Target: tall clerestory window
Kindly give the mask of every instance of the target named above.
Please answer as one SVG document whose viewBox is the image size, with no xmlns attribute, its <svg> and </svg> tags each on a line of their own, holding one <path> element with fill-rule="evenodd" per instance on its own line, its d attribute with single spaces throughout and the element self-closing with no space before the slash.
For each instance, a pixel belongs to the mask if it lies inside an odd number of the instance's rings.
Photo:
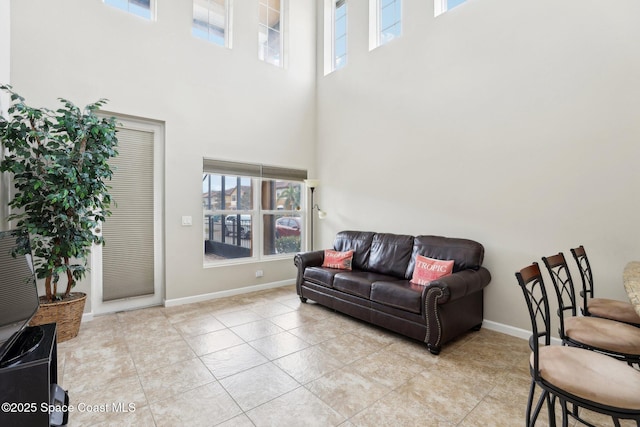
<svg viewBox="0 0 640 427">
<path fill-rule="evenodd" d="M 437 16 L 461 4 L 467 0 L 434 0 L 434 16 Z"/>
<path fill-rule="evenodd" d="M 137 16 L 147 19 L 151 20 L 154 15 L 154 2 L 151 0 L 103 0 L 105 4 L 109 5 L 128 12 Z"/>
<path fill-rule="evenodd" d="M 370 0 L 370 50 L 387 43 L 392 40 L 402 35 L 402 0 Z"/>
<path fill-rule="evenodd" d="M 335 2 L 334 17 L 334 29 L 333 33 L 334 37 L 333 44 L 333 66 L 334 70 L 340 69 L 346 65 L 347 59 L 347 4 L 346 0 L 338 0 Z"/>
<path fill-rule="evenodd" d="M 380 22 L 379 26 L 380 38 L 380 45 L 384 44 L 401 35 L 402 31 L 401 6 L 403 1 L 399 0 L 380 0 L 380 9 L 379 18 Z"/>
<path fill-rule="evenodd" d="M 209 41 L 218 45 L 231 48 L 230 26 L 231 18 L 231 0 L 193 0 L 193 15 L 192 34 L 196 37 Z"/>
<path fill-rule="evenodd" d="M 259 13 L 258 34 L 259 52 L 258 50 L 259 59 L 279 67 L 284 67 L 283 54 L 283 33 L 282 4 L 285 0 L 259 0 Z"/>
</svg>

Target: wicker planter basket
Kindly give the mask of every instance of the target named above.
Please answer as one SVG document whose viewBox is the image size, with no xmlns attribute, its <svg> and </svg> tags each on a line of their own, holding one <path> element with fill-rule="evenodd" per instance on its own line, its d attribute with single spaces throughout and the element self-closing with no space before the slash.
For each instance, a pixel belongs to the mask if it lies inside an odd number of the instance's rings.
<svg viewBox="0 0 640 427">
<path fill-rule="evenodd" d="M 40 297 L 40 306 L 28 325 L 33 326 L 53 323 L 57 323 L 57 342 L 62 342 L 73 338 L 78 335 L 79 330 L 85 303 L 87 296 L 85 293 L 77 292 L 73 292 L 67 300 L 50 303 L 46 301 L 46 297 Z"/>
</svg>

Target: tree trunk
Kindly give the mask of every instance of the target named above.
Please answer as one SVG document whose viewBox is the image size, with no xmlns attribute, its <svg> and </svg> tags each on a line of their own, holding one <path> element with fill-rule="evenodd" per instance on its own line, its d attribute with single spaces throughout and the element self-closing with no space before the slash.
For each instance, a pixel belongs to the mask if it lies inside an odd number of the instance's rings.
<svg viewBox="0 0 640 427">
<path fill-rule="evenodd" d="M 72 273 L 70 269 L 69 268 L 69 258 L 65 256 L 64 260 L 65 260 L 67 278 L 68 280 L 66 290 L 64 295 L 64 299 L 65 298 L 69 297 L 70 293 L 71 290 L 74 285 L 74 281 Z"/>
<path fill-rule="evenodd" d="M 52 296 L 51 285 L 52 275 L 50 275 L 46 277 L 45 283 L 45 287 L 46 297 L 48 302 L 52 302 L 53 300 Z"/>
</svg>

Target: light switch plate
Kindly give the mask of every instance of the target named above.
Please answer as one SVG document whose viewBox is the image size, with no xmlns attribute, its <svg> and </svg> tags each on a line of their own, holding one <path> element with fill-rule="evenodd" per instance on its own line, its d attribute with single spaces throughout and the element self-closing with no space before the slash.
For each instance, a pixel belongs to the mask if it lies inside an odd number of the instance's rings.
<svg viewBox="0 0 640 427">
<path fill-rule="evenodd" d="M 182 226 L 192 226 L 192 216 L 182 216 Z"/>
</svg>

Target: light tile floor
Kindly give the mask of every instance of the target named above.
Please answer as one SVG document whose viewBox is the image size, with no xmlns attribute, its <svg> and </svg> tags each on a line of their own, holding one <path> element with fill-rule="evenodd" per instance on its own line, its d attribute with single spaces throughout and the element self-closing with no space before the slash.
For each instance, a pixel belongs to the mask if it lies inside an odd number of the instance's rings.
<svg viewBox="0 0 640 427">
<path fill-rule="evenodd" d="M 83 324 L 78 337 L 58 345 L 59 381 L 68 392 L 75 410 L 70 416 L 69 426 L 248 426 L 484 426 L 520 426 L 524 424 L 524 414 L 530 381 L 528 366 L 529 349 L 526 341 L 485 329 L 469 333 L 445 346 L 440 356 L 434 356 L 420 343 L 339 314 L 313 303 L 301 304 L 292 286 L 169 308 L 157 307 L 102 316 Z M 608 420 L 595 414 L 589 418 L 597 425 L 611 425 Z"/>
</svg>

